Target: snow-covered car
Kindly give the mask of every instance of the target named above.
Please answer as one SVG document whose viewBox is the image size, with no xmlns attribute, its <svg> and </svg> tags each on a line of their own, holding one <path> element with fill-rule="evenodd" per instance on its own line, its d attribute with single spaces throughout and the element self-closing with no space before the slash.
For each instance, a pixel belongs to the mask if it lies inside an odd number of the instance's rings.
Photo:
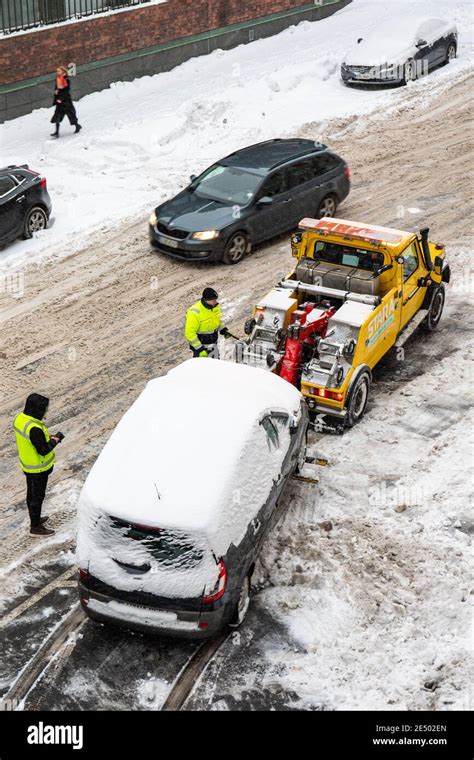
<svg viewBox="0 0 474 760">
<path fill-rule="evenodd" d="M 128 628 L 190 638 L 209 638 L 226 625 L 239 625 L 249 605 L 250 580 L 263 537 L 278 515 L 282 493 L 291 475 L 304 464 L 308 416 L 299 391 L 276 375 L 259 369 L 223 361 L 190 359 L 159 378 L 150 381 L 116 427 L 89 474 L 80 496 L 77 556 L 79 563 L 79 588 L 82 605 L 89 617 Z"/>
<path fill-rule="evenodd" d="M 435 67 L 448 62 L 456 57 L 458 40 L 458 35 L 456 25 L 444 19 L 421 16 L 402 16 L 388 19 L 367 35 L 362 34 L 355 45 L 347 54 L 341 66 L 341 76 L 344 84 L 402 84 L 426 74 Z"/>
</svg>

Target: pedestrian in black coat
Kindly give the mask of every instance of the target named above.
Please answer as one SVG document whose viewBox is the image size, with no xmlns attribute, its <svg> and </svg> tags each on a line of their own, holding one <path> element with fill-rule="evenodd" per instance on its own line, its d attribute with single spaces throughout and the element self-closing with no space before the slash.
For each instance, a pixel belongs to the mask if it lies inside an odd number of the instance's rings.
<svg viewBox="0 0 474 760">
<path fill-rule="evenodd" d="M 82 128 L 78 121 L 77 115 L 72 101 L 70 89 L 70 82 L 66 68 L 62 66 L 57 68 L 57 77 L 56 75 L 53 103 L 55 107 L 55 111 L 51 120 L 56 126 L 55 132 L 50 136 L 59 137 L 59 126 L 65 116 L 67 116 L 71 125 L 75 126 L 75 133 L 79 132 Z"/>
</svg>

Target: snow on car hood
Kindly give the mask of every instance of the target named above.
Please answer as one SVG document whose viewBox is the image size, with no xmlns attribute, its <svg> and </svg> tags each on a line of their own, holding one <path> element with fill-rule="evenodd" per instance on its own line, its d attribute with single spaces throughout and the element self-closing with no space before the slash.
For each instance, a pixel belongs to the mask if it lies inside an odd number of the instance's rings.
<svg viewBox="0 0 474 760">
<path fill-rule="evenodd" d="M 165 376 L 152 380 L 120 421 L 90 472 L 82 491 L 79 503 L 79 514 L 100 511 L 120 519 L 152 526 L 202 534 L 212 538 L 215 550 L 224 553 L 231 541 L 235 542 L 243 537 L 250 519 L 266 501 L 275 475 L 279 470 L 286 449 L 269 454 L 265 439 L 262 447 L 255 444 L 262 431 L 259 421 L 266 411 L 273 410 L 293 415 L 299 413 L 301 396 L 297 389 L 271 372 L 223 361 L 190 359 L 172 370 Z"/>
<path fill-rule="evenodd" d="M 440 37 L 444 34 L 457 31 L 455 25 L 448 21 L 441 19 L 435 19 L 425 16 L 407 16 L 403 17 L 395 16 L 384 21 L 366 35 L 362 29 L 355 37 L 362 37 L 362 41 L 351 48 L 343 59 L 346 65 L 375 66 L 385 63 L 404 63 L 409 58 L 414 56 L 418 51 L 416 44 L 419 38 L 419 31 L 423 24 L 430 21 L 437 21 L 438 25 L 435 34 L 431 34 L 432 39 Z M 422 36 L 429 44 L 431 41 L 428 34 Z"/>
</svg>

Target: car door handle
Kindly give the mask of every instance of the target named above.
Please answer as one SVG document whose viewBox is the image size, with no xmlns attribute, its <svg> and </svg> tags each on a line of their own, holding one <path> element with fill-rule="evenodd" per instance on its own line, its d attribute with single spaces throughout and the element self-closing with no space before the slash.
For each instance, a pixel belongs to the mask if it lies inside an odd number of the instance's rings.
<svg viewBox="0 0 474 760">
<path fill-rule="evenodd" d="M 17 203 L 19 203 L 26 199 L 25 198 L 26 196 L 24 195 L 19 196 L 16 200 Z"/>
</svg>

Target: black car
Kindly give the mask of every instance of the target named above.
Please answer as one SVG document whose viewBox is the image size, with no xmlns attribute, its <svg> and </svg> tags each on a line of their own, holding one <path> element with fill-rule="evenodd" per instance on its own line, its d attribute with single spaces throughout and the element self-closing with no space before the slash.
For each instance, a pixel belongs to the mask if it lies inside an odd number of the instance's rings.
<svg viewBox="0 0 474 760">
<path fill-rule="evenodd" d="M 34 233 L 46 228 L 52 208 L 51 200 L 47 190 L 47 183 L 45 178 L 25 165 L 19 166 L 13 165 L 0 169 L 0 246 L 3 246 L 21 236 L 26 239 L 31 238 Z"/>
<path fill-rule="evenodd" d="M 223 261 L 228 264 L 237 264 L 253 245 L 295 228 L 303 217 L 334 216 L 339 203 L 348 195 L 350 187 L 350 171 L 345 161 L 322 144 L 306 139 L 274 139 L 236 151 L 213 165 L 197 177 L 191 176 L 191 184 L 176 196 L 157 207 L 150 217 L 149 231 L 151 243 L 159 251 L 177 258 L 190 261 Z"/>
</svg>

